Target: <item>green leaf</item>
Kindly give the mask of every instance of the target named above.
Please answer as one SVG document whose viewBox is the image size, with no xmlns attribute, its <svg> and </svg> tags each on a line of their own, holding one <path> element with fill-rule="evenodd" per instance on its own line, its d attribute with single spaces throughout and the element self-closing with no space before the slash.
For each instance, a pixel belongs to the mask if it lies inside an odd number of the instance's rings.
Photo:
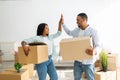
<svg viewBox="0 0 120 80">
<path fill-rule="evenodd" d="M 101 63 L 103 68 L 107 68 L 108 64 L 107 53 L 103 51 L 101 51 L 100 55 L 101 59 Z"/>
<path fill-rule="evenodd" d="M 15 63 L 14 66 L 15 69 L 18 70 L 21 68 L 22 68 L 22 64 L 18 63 Z"/>
</svg>

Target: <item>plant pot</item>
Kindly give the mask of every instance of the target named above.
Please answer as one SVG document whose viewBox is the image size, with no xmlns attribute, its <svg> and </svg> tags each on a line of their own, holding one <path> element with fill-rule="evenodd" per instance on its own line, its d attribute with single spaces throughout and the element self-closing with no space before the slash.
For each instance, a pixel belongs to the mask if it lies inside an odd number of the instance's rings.
<svg viewBox="0 0 120 80">
<path fill-rule="evenodd" d="M 17 70 L 17 73 L 19 73 L 23 70 L 21 68 Z"/>
<path fill-rule="evenodd" d="M 103 68 L 103 72 L 107 72 L 107 68 Z"/>
<path fill-rule="evenodd" d="M 103 66 L 103 65 L 102 63 L 102 68 L 103 72 L 106 72 L 107 70 L 107 66 Z"/>
<path fill-rule="evenodd" d="M 20 73 L 22 68 L 22 64 L 18 63 L 15 63 L 14 66 L 15 70 L 19 73 Z"/>
</svg>

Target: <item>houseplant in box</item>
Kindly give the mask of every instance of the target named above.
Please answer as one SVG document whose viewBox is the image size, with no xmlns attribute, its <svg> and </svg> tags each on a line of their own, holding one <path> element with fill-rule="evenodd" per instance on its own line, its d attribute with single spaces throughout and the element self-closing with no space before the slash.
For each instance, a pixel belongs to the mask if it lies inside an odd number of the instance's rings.
<svg viewBox="0 0 120 80">
<path fill-rule="evenodd" d="M 15 71 L 16 69 L 19 74 L 21 72 L 22 64 L 18 63 L 15 63 L 14 65 Z"/>
<path fill-rule="evenodd" d="M 105 73 L 107 70 L 108 64 L 107 53 L 105 51 L 101 51 L 100 57 L 101 59 L 102 69 Z"/>
</svg>

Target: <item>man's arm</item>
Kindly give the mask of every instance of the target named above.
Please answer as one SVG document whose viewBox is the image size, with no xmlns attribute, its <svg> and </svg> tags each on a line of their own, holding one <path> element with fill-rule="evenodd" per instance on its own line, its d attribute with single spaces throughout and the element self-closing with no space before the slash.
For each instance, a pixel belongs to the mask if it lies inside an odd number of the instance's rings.
<svg viewBox="0 0 120 80">
<path fill-rule="evenodd" d="M 95 55 L 99 56 L 100 51 L 101 53 L 102 47 L 101 49 L 101 44 L 98 33 L 96 30 L 92 33 L 92 37 L 93 47 L 92 49 L 86 49 L 86 53 L 90 55 Z"/>
<path fill-rule="evenodd" d="M 63 24 L 63 28 L 66 33 L 70 36 L 73 36 L 73 31 L 69 30 L 66 26 L 67 25 Z"/>
<path fill-rule="evenodd" d="M 100 52 L 101 52 L 102 48 L 101 43 L 98 32 L 95 30 L 95 31 L 92 38 L 93 38 L 93 47 L 95 51 L 95 53 L 98 57 Z"/>
</svg>

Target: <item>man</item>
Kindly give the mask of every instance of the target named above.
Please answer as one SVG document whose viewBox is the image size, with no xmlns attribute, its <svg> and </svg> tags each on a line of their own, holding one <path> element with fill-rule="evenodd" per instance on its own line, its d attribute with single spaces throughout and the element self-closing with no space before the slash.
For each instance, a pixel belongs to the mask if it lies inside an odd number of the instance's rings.
<svg viewBox="0 0 120 80">
<path fill-rule="evenodd" d="M 85 13 L 81 13 L 77 15 L 77 23 L 78 27 L 77 27 L 73 30 L 72 31 L 68 29 L 64 23 L 63 17 L 62 15 L 63 28 L 68 35 L 74 37 L 72 38 L 77 37 L 81 37 L 88 36 L 92 37 L 93 47 L 93 49 L 86 49 L 86 50 L 85 52 L 90 55 L 92 56 L 93 54 L 94 58 L 95 59 L 87 60 L 75 60 L 74 63 L 74 80 L 81 80 L 83 72 L 85 72 L 86 76 L 87 76 L 87 80 L 95 80 L 94 73 L 94 64 L 96 60 L 96 59 L 99 55 L 99 54 L 101 51 L 101 46 L 100 41 L 98 36 L 98 32 L 94 29 L 87 23 L 88 19 L 87 15 Z"/>
</svg>

